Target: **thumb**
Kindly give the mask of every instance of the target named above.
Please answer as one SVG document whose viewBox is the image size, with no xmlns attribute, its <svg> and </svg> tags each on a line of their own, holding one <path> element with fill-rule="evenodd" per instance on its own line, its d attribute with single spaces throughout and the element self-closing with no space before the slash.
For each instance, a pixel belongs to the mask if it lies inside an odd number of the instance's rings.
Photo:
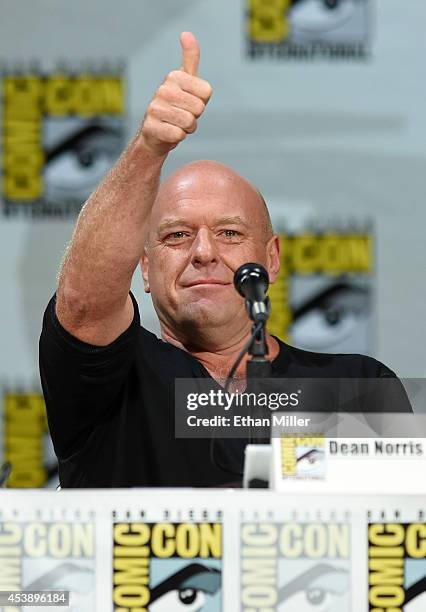
<svg viewBox="0 0 426 612">
<path fill-rule="evenodd" d="M 200 58 L 200 49 L 199 44 L 195 36 L 190 32 L 183 32 L 180 36 L 180 42 L 182 49 L 182 65 L 181 70 L 193 76 L 197 76 Z"/>
</svg>

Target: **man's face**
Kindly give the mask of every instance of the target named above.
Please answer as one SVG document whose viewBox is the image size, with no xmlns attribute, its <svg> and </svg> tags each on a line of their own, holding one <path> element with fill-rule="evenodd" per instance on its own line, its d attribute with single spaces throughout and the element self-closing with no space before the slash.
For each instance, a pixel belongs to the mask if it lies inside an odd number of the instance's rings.
<svg viewBox="0 0 426 612">
<path fill-rule="evenodd" d="M 192 329 L 196 330 L 228 328 L 243 329 L 249 324 L 243 300 L 233 286 L 234 271 L 243 263 L 252 262 L 260 263 L 268 269 L 272 283 L 277 276 L 279 261 L 277 239 L 267 234 L 266 227 L 266 217 L 263 205 L 257 192 L 237 175 L 198 171 L 187 174 L 163 188 L 152 211 L 148 243 L 142 264 L 146 290 L 151 292 L 154 305 L 161 322 L 179 338 Z"/>
</svg>

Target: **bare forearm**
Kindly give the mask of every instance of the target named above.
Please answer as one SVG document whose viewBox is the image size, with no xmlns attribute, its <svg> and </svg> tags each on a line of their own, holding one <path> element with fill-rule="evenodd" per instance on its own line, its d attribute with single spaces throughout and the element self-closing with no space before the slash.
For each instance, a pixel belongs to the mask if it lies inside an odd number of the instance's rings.
<svg viewBox="0 0 426 612">
<path fill-rule="evenodd" d="M 60 271 L 57 298 L 57 313 L 70 326 L 82 326 L 96 319 L 101 320 L 124 308 L 133 273 L 142 255 L 144 242 L 144 236 L 152 206 L 158 190 L 161 170 L 166 155 L 153 154 L 144 145 L 139 135 L 130 144 L 119 160 L 83 207 Z"/>
<path fill-rule="evenodd" d="M 145 236 L 154 202 L 158 191 L 161 169 L 167 154 L 196 129 L 198 119 L 203 113 L 212 91 L 210 84 L 196 76 L 199 62 L 199 44 L 191 33 L 183 33 L 181 37 L 182 55 L 182 69 L 170 73 L 157 91 L 148 107 L 139 133 L 83 208 L 60 271 L 57 295 L 56 311 L 60 321 L 68 331 L 83 340 L 95 344 L 108 344 L 127 328 L 133 317 L 133 306 L 128 294 L 133 273 L 143 253 Z"/>
</svg>

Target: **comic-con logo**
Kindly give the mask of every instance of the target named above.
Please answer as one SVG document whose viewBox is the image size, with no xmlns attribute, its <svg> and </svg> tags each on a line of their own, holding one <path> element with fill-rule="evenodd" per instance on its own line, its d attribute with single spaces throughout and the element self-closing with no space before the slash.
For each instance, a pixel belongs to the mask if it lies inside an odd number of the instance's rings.
<svg viewBox="0 0 426 612">
<path fill-rule="evenodd" d="M 426 608 L 426 523 L 370 523 L 368 527 L 369 557 L 369 585 L 368 589 L 369 611 L 374 612 L 424 612 Z"/>
<path fill-rule="evenodd" d="M 3 394 L 3 411 L 0 410 L 0 429 L 3 434 L 0 438 L 0 452 L 3 456 L 2 460 L 11 463 L 12 470 L 6 485 L 11 488 L 34 488 L 57 485 L 58 466 L 52 443 L 49 435 L 45 403 L 43 396 L 39 391 L 16 391 L 6 390 Z"/>
<path fill-rule="evenodd" d="M 324 479 L 326 475 L 326 465 L 325 438 L 320 436 L 314 437 L 294 437 L 285 435 L 280 438 L 281 458 L 281 475 L 283 479 Z"/>
<path fill-rule="evenodd" d="M 66 610 L 78 612 L 92 612 L 95 608 L 95 531 L 94 524 L 90 522 L 77 522 L 73 523 L 61 522 L 46 522 L 41 520 L 32 522 L 6 521 L 0 523 L 0 591 L 53 591 L 57 590 L 70 592 L 70 606 Z M 18 610 L 14 607 L 8 607 L 4 610 Z"/>
<path fill-rule="evenodd" d="M 246 25 L 249 57 L 255 58 L 263 56 L 306 60 L 322 57 L 333 59 L 363 59 L 368 57 L 370 48 L 371 10 L 371 0 L 247 0 L 247 18 Z"/>
<path fill-rule="evenodd" d="M 350 591 L 351 577 L 350 556 L 350 527 L 348 523 L 331 522 L 327 523 L 305 522 L 295 522 L 281 523 L 265 521 L 261 522 L 245 523 L 241 524 L 241 612 L 261 612 L 265 610 L 274 610 L 278 612 L 346 612 L 350 609 Z"/>
<path fill-rule="evenodd" d="M 155 612 L 176 612 L 184 610 L 188 612 L 221 611 L 222 527 L 221 523 L 172 523 L 168 522 L 150 523 L 115 523 L 113 533 L 113 596 L 114 610 L 118 612 L 144 611 Z"/>
<path fill-rule="evenodd" d="M 371 351 L 371 343 L 373 319 L 372 299 L 373 247 L 373 234 L 360 227 L 338 230 L 334 229 L 317 231 L 308 230 L 295 234 L 280 234 L 281 260 L 279 276 L 268 292 L 273 306 L 268 327 L 272 333 L 302 349 L 318 352 L 356 352 L 363 353 Z"/>
<path fill-rule="evenodd" d="M 32 71 L 6 74 L 3 78 L 2 112 L 3 118 L 1 127 L 3 147 L 1 161 L 3 177 L 1 195 L 3 215 L 9 217 L 22 214 L 32 217 L 53 217 L 62 218 L 77 215 L 84 202 L 120 154 L 123 144 L 125 96 L 122 72 L 67 72 L 59 70 L 50 74 L 38 73 Z"/>
</svg>

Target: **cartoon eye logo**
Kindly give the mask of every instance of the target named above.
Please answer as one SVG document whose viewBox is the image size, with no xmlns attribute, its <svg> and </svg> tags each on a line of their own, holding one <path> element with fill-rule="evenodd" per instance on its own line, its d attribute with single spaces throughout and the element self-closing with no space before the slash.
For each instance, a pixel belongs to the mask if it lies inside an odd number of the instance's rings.
<svg viewBox="0 0 426 612">
<path fill-rule="evenodd" d="M 79 127 L 69 136 L 63 139 L 53 147 L 46 148 L 46 163 L 44 173 L 46 195 L 47 199 L 59 199 L 69 196 L 85 198 L 113 164 L 118 155 L 121 142 L 121 135 L 119 130 L 107 125 L 88 124 Z"/>
<path fill-rule="evenodd" d="M 349 591 L 349 576 L 346 570 L 332 565 L 320 563 L 300 574 L 279 590 L 279 612 L 331 612 L 331 610 L 346 610 L 345 602 Z"/>
<path fill-rule="evenodd" d="M 293 0 L 293 4 L 290 10 L 289 17 L 293 32 L 298 32 L 307 34 L 311 33 L 326 33 L 337 29 L 341 27 L 350 20 L 357 8 L 354 0 Z"/>
<path fill-rule="evenodd" d="M 29 584 L 25 585 L 25 590 L 34 591 L 52 590 L 59 591 L 69 591 L 70 595 L 70 606 L 66 610 L 78 612 L 90 612 L 93 608 L 93 594 L 95 583 L 95 576 L 92 568 L 72 562 L 63 562 L 41 575 L 35 580 Z"/>
<path fill-rule="evenodd" d="M 369 315 L 369 292 L 367 288 L 340 281 L 323 290 L 294 309 L 291 331 L 292 342 L 298 347 L 313 350 L 339 350 L 341 344 L 353 342 L 355 336 L 359 336 L 363 326 L 367 324 Z"/>
<path fill-rule="evenodd" d="M 306 600 L 311 604 L 315 605 L 319 605 L 323 603 L 325 599 L 327 594 L 325 590 L 320 588 L 316 588 L 312 589 L 308 589 L 306 592 Z"/>
<path fill-rule="evenodd" d="M 206 596 L 203 591 L 194 589 L 182 589 L 180 590 L 172 590 L 157 599 L 156 601 L 149 605 L 150 612 L 176 612 L 180 611 L 191 612 L 197 612 L 201 611 L 206 602 Z"/>
<path fill-rule="evenodd" d="M 297 466 L 298 472 L 311 472 L 320 468 L 324 460 L 324 451 L 317 449 L 311 449 L 305 453 L 301 456 L 297 458 Z"/>
<path fill-rule="evenodd" d="M 332 10 L 332 9 L 336 9 L 341 3 L 342 5 L 342 0 L 323 0 L 323 3 L 325 7 Z"/>
<path fill-rule="evenodd" d="M 187 604 L 192 604 L 195 600 L 197 596 L 197 591 L 194 589 L 186 589 L 179 591 L 179 598 L 182 603 Z"/>
<path fill-rule="evenodd" d="M 423 612 L 426 608 L 426 576 L 423 576 L 420 580 L 410 585 L 406 590 L 404 608 L 404 612 Z"/>
<path fill-rule="evenodd" d="M 201 564 L 193 563 L 181 569 L 167 578 L 151 590 L 151 601 L 148 607 L 150 612 L 197 612 L 201 611 L 211 598 L 220 589 L 221 581 L 221 574 L 219 570 Z"/>
</svg>

